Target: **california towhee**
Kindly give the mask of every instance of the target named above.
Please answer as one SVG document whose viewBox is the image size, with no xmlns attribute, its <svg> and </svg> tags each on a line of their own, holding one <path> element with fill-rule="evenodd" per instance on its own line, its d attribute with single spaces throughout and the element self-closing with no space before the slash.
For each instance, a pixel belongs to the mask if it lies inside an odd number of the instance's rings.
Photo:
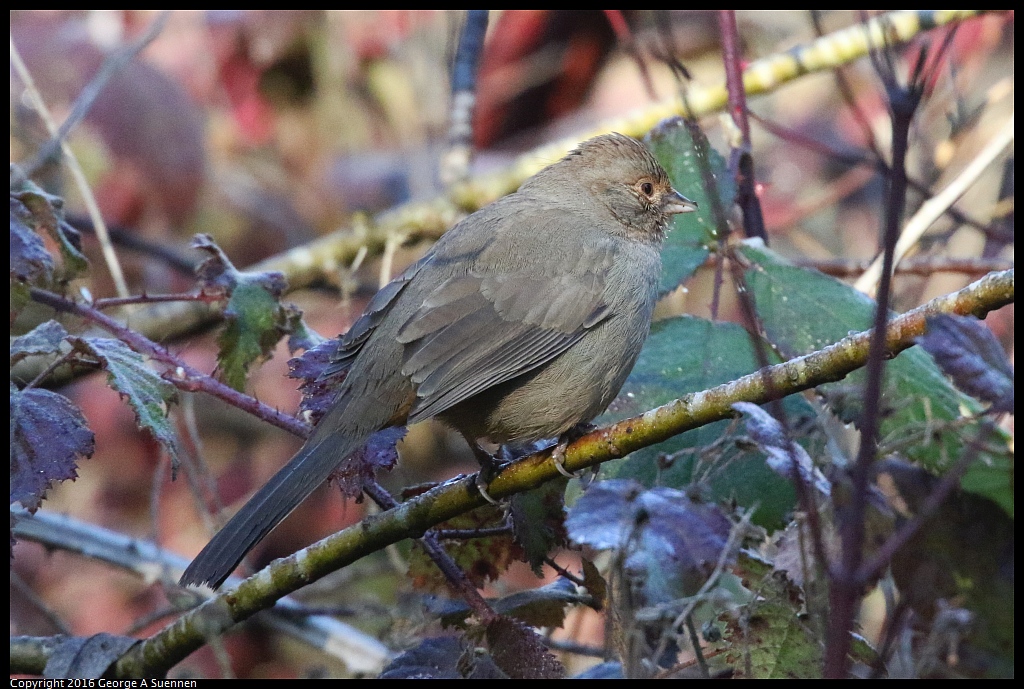
<svg viewBox="0 0 1024 689">
<path fill-rule="evenodd" d="M 619 133 L 593 138 L 523 183 L 519 190 L 470 215 L 447 232 L 425 256 L 379 292 L 340 342 L 325 376 L 348 369 L 333 404 L 297 455 L 249 500 L 185 570 L 181 583 L 220 585 L 250 549 L 265 536 L 377 430 L 436 417 L 462 433 L 474 447 L 479 438 L 496 443 L 520 443 L 555 437 L 601 413 L 617 394 L 633 366 L 649 331 L 661 265 L 659 252 L 671 215 L 694 210 L 695 205 L 672 188 L 665 171 L 642 144 Z"/>
</svg>

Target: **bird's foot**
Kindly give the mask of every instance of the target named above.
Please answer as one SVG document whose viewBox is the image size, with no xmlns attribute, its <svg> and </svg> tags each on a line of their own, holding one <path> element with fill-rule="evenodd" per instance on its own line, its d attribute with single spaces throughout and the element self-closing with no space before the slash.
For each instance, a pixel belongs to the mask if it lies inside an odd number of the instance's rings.
<svg viewBox="0 0 1024 689">
<path fill-rule="evenodd" d="M 488 502 L 492 505 L 499 506 L 499 501 L 493 498 L 489 493 L 487 489 L 489 483 L 484 476 L 484 470 L 482 470 L 476 474 L 475 486 L 480 495 Z"/>
<path fill-rule="evenodd" d="M 552 458 L 559 473 L 568 478 L 580 478 L 583 472 L 570 472 L 565 466 L 565 451 L 568 445 L 589 433 L 597 427 L 592 424 L 588 423 L 581 423 L 572 427 L 562 435 L 552 452 Z"/>
<path fill-rule="evenodd" d="M 571 472 L 565 468 L 565 451 L 569 443 L 565 441 L 560 441 L 552 451 L 552 457 L 556 470 L 562 475 L 568 478 L 578 478 L 583 474 Z"/>
<path fill-rule="evenodd" d="M 475 457 L 480 465 L 481 469 L 476 476 L 475 484 L 478 491 L 485 500 L 493 505 L 498 505 L 499 501 L 495 500 L 488 492 L 488 486 L 491 481 L 499 472 L 505 464 L 499 458 L 492 455 L 479 446 L 476 442 L 471 442 L 470 445 Z"/>
</svg>

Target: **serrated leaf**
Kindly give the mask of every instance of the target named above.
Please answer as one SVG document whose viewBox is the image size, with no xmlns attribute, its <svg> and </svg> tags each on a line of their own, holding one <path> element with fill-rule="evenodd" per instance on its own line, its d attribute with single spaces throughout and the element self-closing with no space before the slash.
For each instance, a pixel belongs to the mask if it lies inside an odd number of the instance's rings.
<svg viewBox="0 0 1024 689">
<path fill-rule="evenodd" d="M 54 263 L 41 238 L 32 228 L 33 221 L 31 213 L 19 200 L 12 197 L 10 201 L 10 273 L 12 279 L 35 285 L 47 286 L 52 283 L 54 267 Z"/>
<path fill-rule="evenodd" d="M 66 282 L 82 275 L 89 269 L 88 261 L 82 252 L 80 237 L 74 229 L 61 222 L 63 200 L 58 197 L 48 194 L 29 182 L 29 189 L 14 195 L 31 214 L 31 221 L 35 228 L 46 232 L 60 249 L 63 267 L 62 280 Z"/>
<path fill-rule="evenodd" d="M 178 455 L 176 434 L 167 416 L 169 405 L 177 400 L 177 390 L 147 366 L 144 357 L 119 340 L 99 337 L 75 337 L 69 339 L 75 347 L 97 358 L 108 374 L 107 383 L 126 400 L 134 412 L 138 426 L 147 431 L 177 460 Z"/>
<path fill-rule="evenodd" d="M 505 617 L 499 617 L 487 625 L 486 637 L 494 663 L 512 679 L 561 679 L 564 675 L 564 668 L 545 646 L 536 632 L 517 620 Z"/>
<path fill-rule="evenodd" d="M 249 273 L 238 271 L 210 236 L 201 234 L 194 238 L 191 246 L 209 255 L 195 270 L 205 292 L 221 292 L 228 298 L 224 313 L 226 324 L 218 340 L 218 368 L 225 383 L 238 390 L 243 390 L 249 368 L 255 362 L 269 357 L 277 343 L 283 336 L 290 333 L 293 325 L 301 318 L 295 307 L 282 305 L 279 300 L 288 286 L 282 273 L 276 272 Z"/>
<path fill-rule="evenodd" d="M 336 469 L 329 476 L 329 482 L 338 486 L 344 496 L 348 498 L 358 498 L 367 483 L 374 480 L 380 471 L 388 472 L 397 464 L 398 458 L 397 444 L 406 434 L 407 428 L 401 426 L 385 428 L 373 434 L 362 447 L 343 459 Z"/>
<path fill-rule="evenodd" d="M 715 505 L 692 501 L 684 492 L 669 488 L 644 489 L 637 481 L 607 480 L 593 484 L 569 511 L 566 527 L 573 541 L 599 549 L 615 549 L 623 557 L 625 573 L 639 597 L 639 605 L 648 606 L 671 601 L 694 594 L 712 573 L 720 558 L 729 536 L 732 525 Z"/>
<path fill-rule="evenodd" d="M 992 403 L 995 411 L 1014 411 L 1014 373 L 1001 346 L 989 329 L 978 318 L 948 314 L 936 314 L 927 318 L 928 331 L 916 341 L 926 350 L 960 390 L 978 399 Z"/>
<path fill-rule="evenodd" d="M 742 615 L 729 615 L 726 619 L 725 638 L 730 645 L 725 657 L 738 676 L 751 679 L 774 678 L 817 678 L 821 677 L 822 643 L 803 620 L 802 592 L 782 574 L 759 562 L 743 557 L 741 569 L 745 570 L 744 586 L 758 595 L 749 603 L 747 613 Z M 745 670 L 749 667 L 751 673 L 749 678 Z"/>
<path fill-rule="evenodd" d="M 482 587 L 488 582 L 497 579 L 514 560 L 521 559 L 521 552 L 509 534 L 485 537 L 445 540 L 444 545 L 446 551 L 477 587 Z M 447 591 L 447 581 L 419 545 L 415 543 L 409 558 L 409 576 L 417 589 L 441 592 Z M 499 526 L 504 522 L 504 513 L 495 506 L 485 505 L 438 525 L 438 529 L 478 529 Z"/>
<path fill-rule="evenodd" d="M 225 313 L 226 323 L 225 328 L 218 340 L 218 366 L 224 382 L 238 390 L 243 390 L 249 368 L 254 362 L 268 357 L 285 332 L 287 321 L 277 297 L 256 281 L 241 281 L 232 291 Z"/>
<path fill-rule="evenodd" d="M 743 447 L 728 441 L 731 421 L 721 421 L 674 437 L 660 444 L 637 451 L 625 458 L 606 463 L 602 468 L 603 477 L 635 479 L 647 486 L 662 485 L 680 489 L 698 481 L 715 500 L 733 500 L 747 508 L 757 507 L 752 520 L 757 524 L 770 529 L 782 525 L 795 504 L 795 494 L 789 482 L 776 474 L 765 464 L 765 456 L 755 448 Z M 619 395 L 597 423 L 609 423 L 633 416 L 687 394 L 733 380 L 760 368 L 749 334 L 737 324 L 715 323 L 687 315 L 655 323 L 635 367 Z M 791 427 L 800 430 L 799 439 L 813 448 L 823 445 L 813 409 L 800 395 L 790 395 L 783 402 Z M 670 466 L 660 467 L 660 457 L 675 456 Z M 773 364 L 778 359 L 769 352 Z M 711 446 L 715 451 L 700 452 Z"/>
<path fill-rule="evenodd" d="M 38 389 L 18 390 L 12 385 L 10 391 L 10 471 L 11 503 L 18 501 L 27 509 L 33 511 L 37 509 L 46 491 L 54 482 L 77 478 L 78 459 L 91 456 L 94 450 L 94 436 L 79 408 L 65 396 L 46 390 Z"/>
<path fill-rule="evenodd" d="M 566 536 L 564 525 L 564 496 L 567 479 L 555 479 L 536 489 L 514 495 L 511 500 L 510 510 L 515 541 L 522 548 L 526 561 L 537 576 L 541 576 L 542 565 L 546 557 L 554 548 L 564 545 Z"/>
<path fill-rule="evenodd" d="M 740 251 L 754 264 L 747 271 L 747 282 L 768 336 L 773 344 L 788 355 L 801 355 L 820 349 L 848 335 L 871 328 L 875 302 L 846 284 L 813 270 L 794 267 L 763 247 L 747 244 Z M 970 398 L 955 390 L 929 355 L 918 346 L 904 351 L 887 363 L 883 391 L 880 437 L 885 446 L 894 447 L 910 458 L 933 470 L 945 470 L 965 449 L 961 429 L 951 423 L 961 418 L 961 409 L 977 406 Z M 962 485 L 989 485 L 989 491 L 980 494 L 997 501 L 1009 514 L 1013 514 L 1013 469 L 1003 475 L 1001 481 L 993 481 L 993 467 L 1010 466 L 1008 449 L 1005 455 L 1001 452 L 982 451 L 980 460 L 969 469 Z M 856 371 L 841 382 L 820 386 L 817 390 L 827 398 L 833 411 L 845 422 L 859 421 L 864 371 Z M 974 472 L 988 473 L 985 480 L 975 481 Z"/>
<path fill-rule="evenodd" d="M 677 117 L 665 121 L 649 133 L 645 141 L 668 174 L 674 188 L 698 205 L 697 212 L 675 215 L 674 226 L 667 236 L 661 253 L 663 266 L 659 287 L 662 293 L 670 291 L 691 276 L 696 269 L 704 263 L 709 253 L 709 249 L 717 242 L 717 232 L 709 190 L 705 189 L 699 151 L 706 151 L 706 164 L 715 180 L 720 207 L 727 211 L 733 204 L 735 185 L 723 157 L 704 140 L 700 146 L 695 146 L 691 134 L 684 121 Z"/>
<path fill-rule="evenodd" d="M 10 360 L 11 366 L 29 356 L 40 355 L 50 355 L 58 353 L 60 345 L 68 334 L 64 327 L 55 321 L 51 320 L 38 325 L 31 331 L 12 340 L 10 344 Z"/>
</svg>

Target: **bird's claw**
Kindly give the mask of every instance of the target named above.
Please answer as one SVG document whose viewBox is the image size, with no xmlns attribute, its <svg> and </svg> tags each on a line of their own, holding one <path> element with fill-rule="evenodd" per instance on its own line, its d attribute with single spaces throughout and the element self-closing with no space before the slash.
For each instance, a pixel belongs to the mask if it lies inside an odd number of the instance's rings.
<svg viewBox="0 0 1024 689">
<path fill-rule="evenodd" d="M 552 451 L 552 457 L 557 471 L 562 475 L 571 479 L 580 477 L 582 472 L 576 473 L 568 471 L 565 466 L 565 453 L 568 443 L 560 442 L 556 446 Z"/>
<path fill-rule="evenodd" d="M 488 502 L 492 505 L 499 506 L 499 501 L 494 499 L 487 490 L 488 484 L 484 479 L 482 470 L 476 474 L 475 482 L 475 486 L 480 495 Z"/>
</svg>

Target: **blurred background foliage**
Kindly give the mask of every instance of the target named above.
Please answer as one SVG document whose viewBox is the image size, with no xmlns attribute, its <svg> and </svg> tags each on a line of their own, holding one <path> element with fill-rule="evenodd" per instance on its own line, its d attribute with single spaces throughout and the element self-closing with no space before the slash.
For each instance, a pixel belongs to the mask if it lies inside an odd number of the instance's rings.
<svg viewBox="0 0 1024 689">
<path fill-rule="evenodd" d="M 70 140 L 110 226 L 132 293 L 187 292 L 195 282 L 187 267 L 199 258 L 188 242 L 195 233 L 208 233 L 240 269 L 402 203 L 444 195 L 438 169 L 447 145 L 450 69 L 464 14 L 450 11 L 177 11 L 141 55 L 115 72 Z M 679 93 L 680 81 L 670 62 L 682 62 L 697 85 L 723 80 L 717 21 L 711 11 L 621 11 L 630 44 L 601 11 L 492 11 L 473 122 L 474 175 L 500 169 L 526 150 Z M 828 72 L 807 75 L 748 103 L 753 112 L 752 155 L 771 248 L 792 261 L 816 266 L 852 282 L 876 251 L 885 182 L 866 152 L 888 149 L 889 116 L 883 90 L 868 58 L 843 68 L 844 84 Z M 209 525 L 196 511 L 194 489 L 230 506 L 270 477 L 298 447 L 298 441 L 206 396 L 186 396 L 174 419 L 187 452 L 202 459 L 207 473 L 171 483 L 168 459 L 155 441 L 137 431 L 131 412 L 96 375 L 65 387 L 96 433 L 96 454 L 80 466 L 78 480 L 51 490 L 46 508 L 159 542 L 175 552 L 194 554 L 207 541 Z M 909 175 L 934 190 L 956 175 L 1013 112 L 1014 16 L 996 13 L 961 23 L 912 130 Z M 167 590 L 99 563 L 22 541 L 13 548 L 11 633 L 153 632 L 172 602 Z M 59 122 L 111 52 L 140 36 L 157 15 L 148 11 L 15 12 L 11 13 L 11 38 Z M 394 649 L 410 646 L 430 624 L 397 561 L 409 556 L 401 547 L 355 564 L 302 594 L 311 605 L 334 606 Z M 994 164 L 957 204 L 971 222 L 945 216 L 930 229 L 913 260 L 973 259 L 1013 263 L 1012 158 L 1007 168 Z M 378 286 L 424 252 L 425 242 L 370 253 L 287 298 L 302 308 L 307 323 L 327 338 L 344 332 Z M 341 673 L 345 668 L 253 623 L 224 639 L 238 676 L 275 677 Z M 323 487 L 263 543 L 249 560 L 255 568 L 363 517 L 365 508 Z M 474 469 L 469 454 L 440 428 L 414 428 L 402 445 L 403 462 L 388 479 L 390 489 Z M 805 44 L 816 36 L 815 22 L 806 12 L 738 12 L 743 55 L 750 60 Z M 984 272 L 927 270 L 899 275 L 892 308 L 901 311 L 962 287 Z M 716 268 L 710 264 L 680 271 L 686 282 L 665 296 L 658 314 L 711 317 Z M 11 162 L 30 160 L 48 137 L 12 71 L 10 107 Z M 250 373 L 247 391 L 275 408 L 296 410 L 299 393 L 284 377 L 289 354 L 282 342 L 270 360 Z M 83 202 L 59 161 L 48 160 L 34 177 L 47 191 L 65 197 L 68 220 L 88 229 Z M 572 611 L 555 637 L 601 646 L 601 619 L 586 608 Z M 215 336 L 210 332 L 169 344 L 187 361 L 205 372 L 216 368 Z M 83 284 L 96 298 L 115 294 L 94 237 L 86 231 L 84 241 L 93 269 Z M 516 563 L 486 590 L 495 595 L 540 585 L 527 564 Z M 179 667 L 180 673 L 209 676 L 221 672 L 215 651 L 205 647 Z M 986 322 L 1013 357 L 1013 306 L 993 313 Z M 727 158 L 733 130 L 713 115 L 700 122 L 714 147 Z M 835 10 L 815 17 L 822 32 L 856 24 L 857 14 Z M 715 317 L 740 320 L 732 290 L 724 289 Z M 868 608 L 862 620 L 865 635 L 877 642 L 883 614 Z M 50 314 L 26 308 L 11 334 L 25 332 Z M 761 519 L 767 527 L 782 521 L 793 498 L 787 495 Z M 626 400 L 617 419 L 650 407 L 646 402 Z M 565 655 L 571 673 L 597 661 Z M 566 551 L 557 561 L 576 571 L 579 555 Z M 695 460 L 686 459 L 670 470 L 692 474 Z M 674 320 L 663 331 L 699 327 Z M 815 414 L 805 400 L 793 418 Z M 911 189 L 910 212 L 925 198 Z M 680 396 L 676 386 L 653 402 Z M 937 44 L 947 28 L 925 36 Z M 656 367 L 663 352 L 645 352 Z M 726 327 L 715 337 L 735 337 Z"/>
</svg>

